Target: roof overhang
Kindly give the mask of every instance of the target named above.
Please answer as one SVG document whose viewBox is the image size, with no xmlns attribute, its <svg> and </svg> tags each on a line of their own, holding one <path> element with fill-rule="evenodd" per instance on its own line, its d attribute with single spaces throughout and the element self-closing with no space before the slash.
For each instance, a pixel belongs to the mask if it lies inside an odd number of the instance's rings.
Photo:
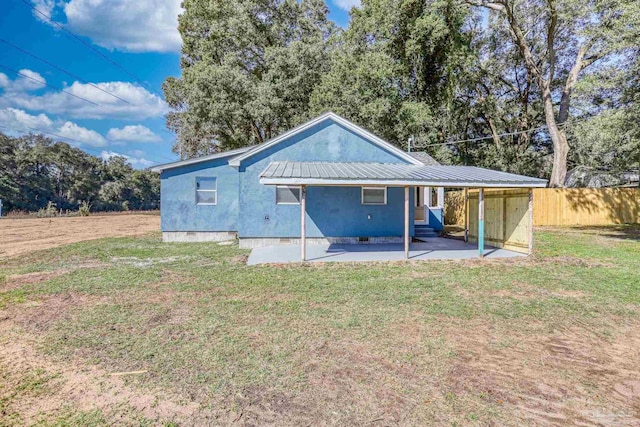
<svg viewBox="0 0 640 427">
<path fill-rule="evenodd" d="M 481 168 L 465 166 L 421 166 L 397 164 L 365 163 L 296 162 L 275 162 L 270 164 L 260 176 L 260 183 L 267 185 L 347 186 L 423 186 L 469 188 L 527 188 L 546 187 L 546 180 Z"/>
<path fill-rule="evenodd" d="M 326 120 L 330 119 L 344 127 L 359 135 L 376 145 L 388 151 L 409 163 L 415 165 L 421 165 L 422 162 L 388 142 L 332 112 L 328 112 L 321 115 L 268 141 L 256 146 L 244 153 L 230 160 L 229 165 L 235 167 L 239 167 L 242 161 L 247 159 L 260 152 L 312 127 Z"/>
<path fill-rule="evenodd" d="M 150 170 L 154 172 L 161 172 L 165 170 L 176 168 L 199 163 L 212 160 L 219 159 L 236 156 L 244 153 L 253 147 L 244 147 L 238 149 L 217 153 L 206 156 L 179 161 L 158 165 L 151 168 Z"/>
</svg>

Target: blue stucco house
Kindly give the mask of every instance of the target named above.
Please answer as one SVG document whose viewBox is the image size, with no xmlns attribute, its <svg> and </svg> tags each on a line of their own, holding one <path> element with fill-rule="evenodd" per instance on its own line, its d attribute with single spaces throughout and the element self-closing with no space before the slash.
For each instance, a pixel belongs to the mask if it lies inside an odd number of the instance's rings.
<svg viewBox="0 0 640 427">
<path fill-rule="evenodd" d="M 482 182 L 482 186 L 500 186 L 499 181 L 487 181 L 486 169 L 439 165 L 425 153 L 407 153 L 334 113 L 326 113 L 262 144 L 158 166 L 153 169 L 161 174 L 161 225 L 164 241 L 219 241 L 238 238 L 240 246 L 246 248 L 283 243 L 307 242 L 340 243 L 406 243 L 413 236 L 429 235 L 442 229 L 444 186 L 466 187 Z"/>
</svg>

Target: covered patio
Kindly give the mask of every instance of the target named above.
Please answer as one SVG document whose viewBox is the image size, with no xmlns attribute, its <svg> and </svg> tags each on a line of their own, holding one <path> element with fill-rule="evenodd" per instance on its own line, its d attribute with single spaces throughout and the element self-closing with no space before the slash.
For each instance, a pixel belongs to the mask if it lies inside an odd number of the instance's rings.
<svg viewBox="0 0 640 427">
<path fill-rule="evenodd" d="M 355 162 L 350 163 L 330 162 L 299 162 L 283 161 L 270 163 L 260 176 L 260 183 L 266 185 L 300 186 L 300 211 L 301 225 L 299 245 L 276 245 L 257 248 L 252 252 L 249 263 L 308 261 L 377 261 L 401 259 L 462 259 L 476 257 L 498 257 L 521 256 L 522 249 L 517 248 L 513 251 L 485 246 L 485 188 L 514 189 L 512 188 L 529 189 L 529 200 L 525 209 L 530 220 L 532 213 L 532 187 L 546 187 L 547 180 L 469 166 L 422 166 L 416 165 Z M 404 233 L 401 245 L 395 244 L 324 244 L 308 245 L 306 240 L 307 202 L 307 188 L 313 186 L 399 187 L 404 189 Z M 477 246 L 468 243 L 469 225 L 465 226 L 465 241 L 445 239 L 424 239 L 419 243 L 412 243 L 411 226 L 411 189 L 416 187 L 462 188 L 478 190 L 477 222 L 473 224 L 476 231 Z M 531 252 L 532 220 L 526 226 L 529 235 L 527 253 Z M 505 200 L 500 212 L 505 219 L 509 209 Z"/>
<path fill-rule="evenodd" d="M 403 244 L 315 244 L 307 246 L 305 262 L 365 262 L 388 261 L 402 261 L 407 259 L 405 253 Z M 473 259 L 478 257 L 478 251 L 477 246 L 460 240 L 435 237 L 426 239 L 422 242 L 411 243 L 408 260 L 456 260 Z M 280 263 L 293 263 L 300 262 L 300 246 L 295 244 L 275 245 L 259 247 L 252 250 L 247 263 L 249 265 Z M 488 258 L 504 258 L 523 257 L 527 254 L 486 246 L 484 256 Z"/>
</svg>

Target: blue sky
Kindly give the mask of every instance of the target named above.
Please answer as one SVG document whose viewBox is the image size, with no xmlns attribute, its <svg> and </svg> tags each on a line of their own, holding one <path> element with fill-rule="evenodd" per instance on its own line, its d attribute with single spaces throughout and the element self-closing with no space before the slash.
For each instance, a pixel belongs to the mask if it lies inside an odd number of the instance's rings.
<svg viewBox="0 0 640 427">
<path fill-rule="evenodd" d="M 164 118 L 168 108 L 162 99 L 161 85 L 166 76 L 180 76 L 179 60 L 180 40 L 176 27 L 181 0 L 5 0 L 0 18 L 0 131 L 14 135 L 41 131 L 58 140 L 63 140 L 92 154 L 106 158 L 115 154 L 127 156 L 134 167 L 141 168 L 174 160 L 178 157 L 171 151 L 173 135 L 166 130 Z M 329 0 L 330 18 L 343 28 L 348 24 L 350 7 L 359 5 L 359 0 Z M 56 26 L 52 21 L 80 37 L 90 48 Z M 72 74 L 68 74 L 29 55 L 34 55 Z M 104 58 L 100 54 L 121 65 L 126 71 Z"/>
</svg>

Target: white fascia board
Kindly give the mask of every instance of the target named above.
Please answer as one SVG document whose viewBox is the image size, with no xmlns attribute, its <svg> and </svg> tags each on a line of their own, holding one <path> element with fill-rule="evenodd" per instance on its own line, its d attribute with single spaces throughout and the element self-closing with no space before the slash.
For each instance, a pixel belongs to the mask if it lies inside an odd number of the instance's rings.
<svg viewBox="0 0 640 427">
<path fill-rule="evenodd" d="M 449 187 L 464 188 L 545 188 L 547 185 L 546 181 L 518 182 L 479 182 L 457 181 L 438 181 L 416 180 L 374 180 L 368 179 L 360 180 L 356 179 L 350 180 L 340 180 L 309 178 L 260 178 L 260 183 L 266 185 L 298 185 L 321 186 L 398 186 L 396 187 L 413 186 Z"/>
<path fill-rule="evenodd" d="M 284 133 L 279 136 L 259 145 L 252 149 L 230 160 L 229 165 L 235 167 L 239 167 L 242 161 L 301 132 L 327 119 L 331 119 L 363 137 L 378 146 L 394 154 L 412 164 L 417 165 L 423 165 L 423 163 L 386 141 L 332 112 L 328 112 L 321 115 Z"/>
<path fill-rule="evenodd" d="M 244 153 L 251 148 L 244 148 L 236 149 L 201 157 L 168 163 L 155 166 L 149 169 L 153 172 L 157 172 L 158 173 L 164 170 L 175 168 L 198 163 L 233 156 Z"/>
</svg>

